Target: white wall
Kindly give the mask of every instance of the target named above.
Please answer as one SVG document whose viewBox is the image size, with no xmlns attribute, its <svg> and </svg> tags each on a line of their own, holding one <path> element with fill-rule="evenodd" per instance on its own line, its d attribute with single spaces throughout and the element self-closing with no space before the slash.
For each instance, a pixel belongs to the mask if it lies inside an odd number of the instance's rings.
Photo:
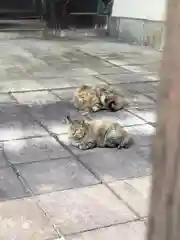
<svg viewBox="0 0 180 240">
<path fill-rule="evenodd" d="M 144 19 L 152 20 L 157 21 L 161 21 L 165 20 L 166 6 L 166 0 L 114 0 L 114 5 L 113 7 L 112 16 L 117 17 L 137 18 Z"/>
</svg>

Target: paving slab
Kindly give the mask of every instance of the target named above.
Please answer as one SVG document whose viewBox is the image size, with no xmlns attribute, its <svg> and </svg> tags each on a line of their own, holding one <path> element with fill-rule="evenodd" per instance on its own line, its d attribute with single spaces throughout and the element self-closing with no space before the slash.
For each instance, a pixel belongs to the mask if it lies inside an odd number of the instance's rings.
<svg viewBox="0 0 180 240">
<path fill-rule="evenodd" d="M 56 233 L 51 225 L 48 221 L 48 220 L 43 213 L 37 206 L 36 201 L 33 199 L 21 199 L 17 200 L 0 202 L 0 213 L 1 211 L 0 223 L 1 227 L 0 236 L 1 239 L 20 239 L 33 240 L 31 239 L 45 240 L 51 237 L 57 237 L 57 233 Z"/>
<path fill-rule="evenodd" d="M 145 95 L 152 99 L 156 102 L 157 102 L 158 98 L 158 94 L 156 93 L 148 93 Z"/>
<path fill-rule="evenodd" d="M 147 96 L 144 95 L 139 93 L 132 93 L 132 92 L 130 93 L 126 92 L 125 95 L 126 100 L 127 98 L 128 104 L 127 109 L 130 109 L 132 107 L 140 107 L 138 106 L 144 107 L 151 106 L 155 105 L 155 101 Z"/>
<path fill-rule="evenodd" d="M 38 90 L 40 90 L 44 88 L 43 85 L 40 84 L 35 81 L 36 80 L 24 78 L 23 80 L 8 80 L 0 81 L 0 92 L 8 93 L 9 92 L 27 91 Z"/>
<path fill-rule="evenodd" d="M 149 82 L 149 80 L 146 75 L 134 73 L 130 72 L 131 73 L 120 74 L 122 75 L 118 74 L 109 74 L 99 75 L 98 78 L 104 81 L 105 81 L 110 84 L 126 83 L 143 82 Z"/>
<path fill-rule="evenodd" d="M 51 78 L 51 80 L 43 78 L 42 80 L 38 79 L 37 82 L 46 89 L 60 89 L 67 88 L 78 87 L 83 84 L 87 84 L 92 85 L 103 83 L 103 81 L 95 76 L 93 76 L 86 74 L 85 73 L 84 77 L 82 73 L 80 76 L 72 76 L 62 77 L 64 76 L 57 78 Z M 93 75 L 98 75 L 97 73 Z M 79 70 L 80 72 L 82 71 L 80 70 Z"/>
<path fill-rule="evenodd" d="M 159 84 L 159 78 L 158 73 L 160 54 L 154 51 L 113 41 L 108 38 L 86 37 L 77 37 L 74 31 L 72 37 L 63 39 L 53 38 L 45 39 L 29 34 L 17 33 L 1 34 L 0 39 L 1 54 L 0 59 L 0 114 L 0 197 L 1 201 L 0 234 L 0 239 L 25 239 L 54 240 L 59 238 L 51 224 L 59 231 L 64 233 L 68 239 L 114 239 L 125 238 L 129 240 L 144 239 L 145 226 L 143 221 L 137 221 L 137 216 L 146 217 L 147 213 L 148 196 L 147 192 L 151 170 L 151 161 L 149 157 L 156 120 L 156 103 Z M 92 114 L 93 119 L 105 118 L 117 121 L 129 131 L 135 140 L 135 144 L 129 150 L 106 149 L 96 148 L 91 150 L 83 151 L 71 146 L 67 134 L 67 126 L 64 120 L 67 115 L 80 119 L 84 117 L 73 107 L 72 98 L 75 88 L 83 84 L 95 85 L 101 83 L 109 83 L 130 101 L 129 107 L 124 110 L 113 113 L 106 111 Z M 29 198 L 21 181 L 32 190 L 31 192 L 36 198 Z M 56 134 L 62 144 L 51 137 L 51 133 Z M 37 204 L 37 199 L 46 214 L 40 210 Z M 14 171 L 19 173 L 19 179 Z M 18 201 L 13 198 L 20 198 Z M 47 215 L 51 223 L 47 220 Z"/>
<path fill-rule="evenodd" d="M 154 74 L 154 72 L 149 71 L 146 69 L 142 67 L 144 66 L 140 65 L 130 64 L 125 64 L 123 67 L 126 69 L 131 71 L 135 73 L 146 74 L 144 75 L 149 74 Z"/>
<path fill-rule="evenodd" d="M 73 100 L 73 96 L 76 88 L 70 88 L 72 89 L 67 89 L 53 90 L 51 91 L 52 93 L 53 94 L 62 100 L 69 102 L 71 102 Z"/>
<path fill-rule="evenodd" d="M 65 77 L 70 79 L 74 77 L 80 77 L 85 76 L 83 77 L 89 76 L 93 76 L 98 74 L 98 72 L 94 71 L 89 68 L 82 66 L 82 64 L 79 64 L 79 66 L 72 67 L 74 66 L 72 65 L 68 67 L 70 68 L 60 69 L 59 70 L 51 68 L 49 70 L 51 71 L 47 71 L 49 67 L 44 71 L 43 72 L 40 68 L 40 71 L 35 73 L 33 72 L 31 72 L 33 77 L 34 76 L 37 80 L 37 78 L 42 79 L 49 77 L 50 78 L 56 78 L 60 77 L 63 78 Z"/>
<path fill-rule="evenodd" d="M 70 240 L 107 240 L 111 239 L 116 240 L 122 239 L 133 240 L 144 240 L 146 231 L 145 225 L 142 221 L 139 221 L 135 222 L 123 224 L 118 225 L 105 228 L 98 229 L 93 231 L 84 232 L 84 233 L 71 236 L 70 236 L 65 239 Z"/>
<path fill-rule="evenodd" d="M 144 124 L 145 122 L 145 120 L 137 117 L 135 114 L 132 114 L 133 112 L 132 113 L 127 111 L 121 110 L 117 111 L 115 114 L 118 118 L 118 122 L 123 126 L 139 125 Z"/>
<path fill-rule="evenodd" d="M 137 82 L 135 83 L 125 83 L 115 84 L 112 86 L 119 87 L 120 87 L 129 91 L 132 92 L 147 94 L 154 93 L 157 91 L 157 87 L 154 87 L 153 83 L 151 82 L 143 82 L 141 83 Z"/>
<path fill-rule="evenodd" d="M 155 123 L 156 121 L 156 108 L 152 106 L 153 107 L 148 106 L 150 107 L 139 107 L 135 109 L 130 109 L 130 113 L 131 112 L 137 116 L 144 120 L 148 123 Z"/>
<path fill-rule="evenodd" d="M 151 154 L 150 156 L 152 145 L 147 145 L 149 146 L 140 146 L 138 149 L 139 154 L 149 161 L 151 162 Z"/>
<path fill-rule="evenodd" d="M 13 98 L 8 94 L 2 94 L 4 93 L 0 94 L 0 106 L 8 105 L 13 104 L 15 104 L 16 103 L 14 99 L 13 101 Z"/>
<path fill-rule="evenodd" d="M 100 111 L 96 113 L 91 114 L 92 119 L 105 119 L 113 121 L 115 121 L 119 122 L 121 126 L 127 126 L 136 125 L 145 124 L 146 122 L 142 119 L 139 118 L 133 114 L 125 110 L 120 110 L 116 112 Z"/>
<path fill-rule="evenodd" d="M 46 162 L 41 162 L 29 164 L 25 164 L 16 166 L 19 173 L 26 181 L 30 187 L 34 194 L 38 194 L 67 189 L 77 188 L 85 186 L 92 185 L 99 183 L 99 182 L 89 171 L 73 158 L 69 158 L 63 159 L 58 160 L 53 160 Z"/>
<path fill-rule="evenodd" d="M 26 197 L 29 195 L 25 190 L 25 189 L 20 181 L 16 175 L 11 168 L 0 168 L 0 201 L 3 201 L 15 198 L 19 198 Z"/>
<path fill-rule="evenodd" d="M 47 91 L 35 91 L 35 92 L 17 93 L 12 93 L 12 94 L 16 100 L 17 100 L 19 104 L 30 105 L 28 106 L 39 105 L 43 105 L 47 104 L 54 103 L 58 102 L 58 98 L 54 95 Z"/>
<path fill-rule="evenodd" d="M 153 137 L 155 133 L 155 128 L 149 124 L 146 124 L 142 125 L 138 125 L 124 128 L 131 134 L 131 135 L 134 140 L 136 145 L 139 146 L 147 146 L 152 144 Z"/>
<path fill-rule="evenodd" d="M 0 106 L 0 112 L 1 116 L 0 121 L 0 133 L 1 131 L 0 137 L 0 141 L 10 140 L 15 139 L 31 137 L 36 136 L 43 136 L 47 135 L 47 133 L 41 126 L 36 123 L 32 117 L 25 112 L 23 107 L 19 106 L 16 104 L 9 104 L 11 105 L 6 105 Z"/>
<path fill-rule="evenodd" d="M 11 62 L 13 60 L 11 59 L 7 59 L 7 63 L 6 61 L 4 65 L 3 63 L 3 69 L 1 64 L 1 68 L 0 73 L 2 77 L 2 80 L 7 81 L 10 79 L 17 80 L 22 80 L 26 79 L 30 77 L 29 73 L 24 69 L 20 67 L 16 62 L 16 64 Z"/>
<path fill-rule="evenodd" d="M 151 182 L 151 178 L 146 176 L 147 177 L 141 177 L 139 178 L 122 181 L 111 183 L 109 185 L 111 189 L 116 192 L 117 195 L 122 199 L 141 217 L 147 217 L 148 213 L 149 205 L 149 197 Z"/>
<path fill-rule="evenodd" d="M 99 151 L 96 150 L 96 151 L 80 155 L 80 160 L 92 171 L 102 180 L 106 182 L 111 182 L 123 179 L 126 179 L 135 177 L 146 176 L 150 174 L 151 172 L 151 166 L 137 151 L 135 147 L 130 148 L 132 149 L 125 150 L 121 149 L 121 150 L 114 149 L 108 150 L 103 149 L 99 149 Z"/>
<path fill-rule="evenodd" d="M 109 74 L 110 76 L 116 74 L 114 75 L 121 74 L 128 74 L 132 73 L 128 70 L 122 67 L 119 67 L 111 65 L 111 68 L 110 66 L 108 67 L 99 67 L 101 68 L 97 67 L 99 68 L 96 67 L 96 71 L 100 74 L 105 75 L 108 77 Z"/>
<path fill-rule="evenodd" d="M 2 146 L 2 149 L 0 145 L 0 168 L 3 167 L 7 167 L 8 165 L 8 163 L 6 159 L 5 158 L 3 148 Z"/>
<path fill-rule="evenodd" d="M 9 161 L 13 164 L 24 163 L 32 162 L 62 158 L 71 156 L 70 155 L 70 153 L 63 148 L 58 142 L 52 138 L 48 136 L 49 137 L 43 137 L 28 139 L 17 140 L 9 141 L 4 143 L 4 148 L 5 154 L 8 160 Z"/>
<path fill-rule="evenodd" d="M 39 106 L 35 105 L 33 105 L 29 110 L 28 108 L 29 113 L 33 116 L 34 119 L 42 123 L 49 131 L 57 134 L 66 133 L 67 133 L 67 126 L 65 123 L 65 118 L 69 115 L 74 118 L 80 119 L 83 117 L 82 116 L 75 108 L 72 103 L 65 100 L 63 101 L 59 101 L 55 103 L 51 103 Z"/>
<path fill-rule="evenodd" d="M 77 233 L 81 231 L 89 230 L 114 224 L 121 223 L 131 220 L 136 219 L 136 216 L 118 199 L 105 187 L 102 185 L 96 185 L 96 186 L 70 190 L 43 195 L 37 197 L 40 202 L 40 204 L 50 217 L 51 218 L 51 222 L 55 224 L 55 226 L 59 228 L 63 234 L 70 234 Z"/>
</svg>

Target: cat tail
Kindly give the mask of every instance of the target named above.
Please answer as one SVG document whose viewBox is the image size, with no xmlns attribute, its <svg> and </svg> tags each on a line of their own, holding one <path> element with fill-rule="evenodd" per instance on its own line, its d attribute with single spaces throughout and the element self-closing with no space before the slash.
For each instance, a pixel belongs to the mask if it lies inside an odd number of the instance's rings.
<svg viewBox="0 0 180 240">
<path fill-rule="evenodd" d="M 109 110 L 113 112 L 117 110 L 116 102 L 115 101 L 111 101 L 107 103 L 107 106 Z"/>
<path fill-rule="evenodd" d="M 122 99 L 118 102 L 119 101 L 111 101 L 107 102 L 107 106 L 110 111 L 116 111 L 121 110 L 127 107 L 128 107 L 129 103 L 126 99 Z"/>
</svg>

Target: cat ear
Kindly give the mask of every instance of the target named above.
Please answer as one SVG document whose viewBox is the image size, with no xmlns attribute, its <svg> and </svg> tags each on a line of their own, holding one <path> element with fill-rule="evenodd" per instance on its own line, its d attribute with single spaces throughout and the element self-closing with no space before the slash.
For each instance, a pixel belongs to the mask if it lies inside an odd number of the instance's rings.
<svg viewBox="0 0 180 240">
<path fill-rule="evenodd" d="M 72 123 L 72 120 L 69 115 L 67 117 L 66 115 L 66 119 L 65 117 L 67 123 Z"/>
</svg>

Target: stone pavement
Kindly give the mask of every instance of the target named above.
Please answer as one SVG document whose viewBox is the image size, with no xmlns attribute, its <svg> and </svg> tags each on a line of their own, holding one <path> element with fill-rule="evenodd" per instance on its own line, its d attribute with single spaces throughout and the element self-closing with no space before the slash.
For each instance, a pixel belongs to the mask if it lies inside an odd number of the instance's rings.
<svg viewBox="0 0 180 240">
<path fill-rule="evenodd" d="M 0 33 L 0 42 L 0 146 L 0 240 L 55 240 L 59 239 L 76 240 L 105 240 L 111 238 L 115 240 L 123 239 L 132 240 L 143 240 L 145 235 L 149 191 L 150 187 L 151 163 L 148 157 L 156 119 L 156 95 L 159 82 L 157 73 L 160 57 L 158 53 L 151 50 L 114 42 L 110 39 L 86 38 L 43 39 L 29 35 L 25 36 L 17 33 Z M 80 114 L 72 106 L 71 99 L 74 88 L 83 83 L 95 84 L 104 82 L 109 83 L 120 91 L 124 91 L 131 103 L 129 109 L 115 113 L 101 112 L 92 115 L 96 118 L 106 117 L 117 120 L 131 132 L 135 140 L 135 144 L 130 150 L 102 149 L 96 149 L 85 151 L 81 151 L 70 146 L 67 137 L 67 129 L 63 121 L 66 115 L 70 114 L 79 118 Z"/>
</svg>

